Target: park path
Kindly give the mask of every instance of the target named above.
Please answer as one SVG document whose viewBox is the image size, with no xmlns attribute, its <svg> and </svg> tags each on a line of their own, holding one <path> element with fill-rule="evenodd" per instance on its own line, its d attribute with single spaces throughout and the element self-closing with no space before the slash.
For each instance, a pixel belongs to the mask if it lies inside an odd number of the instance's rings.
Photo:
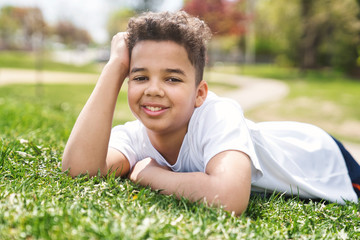
<svg viewBox="0 0 360 240">
<path fill-rule="evenodd" d="M 33 84 L 40 83 L 96 83 L 99 74 L 77 73 L 60 72 L 46 71 L 40 71 L 20 69 L 16 69 L 0 68 L 0 85 L 22 83 L 29 83 Z"/>
<path fill-rule="evenodd" d="M 271 101 L 279 100 L 283 98 L 288 94 L 289 90 L 288 86 L 285 84 L 283 82 L 271 79 L 265 79 L 246 76 L 242 76 L 230 74 L 218 73 L 210 73 L 210 79 L 223 79 L 223 82 L 238 86 L 239 88 L 231 91 L 227 91 L 218 95 L 229 97 L 237 101 L 241 106 L 244 110 L 248 110 L 266 102 Z"/>
<path fill-rule="evenodd" d="M 242 107 L 245 111 L 270 101 L 274 101 L 282 99 L 288 94 L 289 90 L 288 86 L 284 83 L 277 80 L 260 78 L 212 72 L 208 75 L 209 79 L 223 79 L 224 82 L 239 86 L 239 88 L 234 90 L 219 93 L 219 95 L 231 98 L 239 102 Z M 99 74 L 69 73 L 62 72 L 44 71 L 39 72 L 34 70 L 12 69 L 0 68 L 0 86 L 2 85 L 16 83 L 70 83 L 96 83 Z M 360 145 L 358 144 L 346 142 L 345 145 L 358 161 L 360 161 Z"/>
</svg>

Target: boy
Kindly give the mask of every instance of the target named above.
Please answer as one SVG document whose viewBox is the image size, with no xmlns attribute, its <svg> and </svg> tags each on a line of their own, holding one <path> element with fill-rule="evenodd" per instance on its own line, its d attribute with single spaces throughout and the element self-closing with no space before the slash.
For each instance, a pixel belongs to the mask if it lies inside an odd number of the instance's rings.
<svg viewBox="0 0 360 240">
<path fill-rule="evenodd" d="M 255 124 L 245 119 L 239 105 L 232 100 L 220 98 L 208 91 L 207 83 L 202 80 L 206 53 L 206 43 L 210 38 L 211 33 L 205 23 L 182 12 L 175 13 L 146 13 L 129 21 L 127 33 L 119 33 L 112 39 L 110 60 L 104 68 L 94 90 L 79 116 L 72 131 L 65 149 L 63 159 L 63 171 L 68 169 L 72 177 L 86 172 L 91 176 L 96 175 L 99 169 L 102 175 L 115 171 L 118 176 L 128 176 L 133 181 L 155 189 L 161 189 L 161 193 L 185 197 L 193 201 L 202 200 L 216 206 L 223 206 L 226 210 L 241 214 L 248 205 L 251 187 L 254 191 L 280 191 L 289 194 L 298 194 L 302 197 L 321 198 L 342 203 L 346 200 L 357 201 L 342 154 L 333 139 L 322 130 L 307 124 L 284 122 Z M 128 75 L 128 103 L 137 120 L 111 129 L 114 110 L 119 90 Z"/>
</svg>

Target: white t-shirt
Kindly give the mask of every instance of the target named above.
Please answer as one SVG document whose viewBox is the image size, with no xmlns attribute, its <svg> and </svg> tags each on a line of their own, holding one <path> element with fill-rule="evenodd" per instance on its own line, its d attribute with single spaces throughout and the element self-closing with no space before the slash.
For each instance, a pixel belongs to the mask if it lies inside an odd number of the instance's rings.
<svg viewBox="0 0 360 240">
<path fill-rule="evenodd" d="M 250 157 L 252 164 L 252 191 L 261 192 L 268 191 L 276 191 L 291 195 L 298 195 L 305 198 L 318 198 L 340 203 L 346 200 L 357 202 L 358 198 L 352 187 L 351 181 L 341 152 L 331 136 L 321 129 L 312 125 L 298 122 L 271 122 L 255 123 L 244 118 L 242 108 L 233 100 L 219 97 L 210 91 L 203 105 L 195 110 L 190 120 L 187 133 L 182 144 L 177 161 L 174 165 L 170 165 L 152 145 L 147 135 L 144 125 L 138 120 L 114 127 L 111 134 L 109 146 L 118 150 L 124 154 L 129 161 L 131 168 L 138 161 L 148 157 L 155 159 L 161 165 L 165 165 L 177 172 L 205 172 L 207 164 L 216 154 L 228 150 L 235 150 L 242 151 Z"/>
</svg>

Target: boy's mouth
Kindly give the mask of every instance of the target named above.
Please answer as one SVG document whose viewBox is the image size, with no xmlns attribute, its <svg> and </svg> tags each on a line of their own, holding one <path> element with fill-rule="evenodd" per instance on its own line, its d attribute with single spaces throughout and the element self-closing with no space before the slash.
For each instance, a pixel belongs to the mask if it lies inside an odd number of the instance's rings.
<svg viewBox="0 0 360 240">
<path fill-rule="evenodd" d="M 142 107 L 145 111 L 146 112 L 151 115 L 155 114 L 156 115 L 162 114 L 164 112 L 169 108 L 161 105 L 149 105 L 145 104 L 143 105 L 142 106 Z"/>
<path fill-rule="evenodd" d="M 149 106 L 145 106 L 143 107 L 153 112 L 156 112 L 164 109 L 166 108 L 158 107 Z"/>
</svg>

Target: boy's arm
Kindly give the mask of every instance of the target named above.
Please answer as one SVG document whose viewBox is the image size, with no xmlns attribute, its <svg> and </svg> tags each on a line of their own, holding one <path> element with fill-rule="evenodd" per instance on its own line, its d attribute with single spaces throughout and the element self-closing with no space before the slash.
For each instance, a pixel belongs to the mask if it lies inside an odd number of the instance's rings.
<svg viewBox="0 0 360 240">
<path fill-rule="evenodd" d="M 117 98 L 121 87 L 129 71 L 129 55 L 126 43 L 126 33 L 120 33 L 114 36 L 111 45 L 111 54 L 109 62 L 105 66 L 97 83 L 90 97 L 81 112 L 74 126 L 65 148 L 62 163 L 62 167 L 64 171 L 69 169 L 70 176 L 74 176 L 88 172 L 90 176 L 96 175 L 99 170 L 103 176 L 111 169 L 113 171 L 117 169 L 117 175 L 125 175 L 129 170 L 129 164 L 124 155 L 117 151 L 112 149 L 108 149 L 108 145 L 112 124 L 113 116 Z"/>
<path fill-rule="evenodd" d="M 134 168 L 130 175 L 130 179 L 145 186 L 149 185 L 153 189 L 162 189 L 161 193 L 169 195 L 174 194 L 178 197 L 185 197 L 192 201 L 203 200 L 216 206 L 223 206 L 225 210 L 233 211 L 238 215 L 245 211 L 247 207 L 250 195 L 251 181 L 251 163 L 249 157 L 245 154 L 239 151 L 225 151 L 213 157 L 207 165 L 205 174 L 201 172 L 179 173 L 170 171 L 157 164 L 156 161 L 149 158 L 138 162 Z"/>
</svg>

